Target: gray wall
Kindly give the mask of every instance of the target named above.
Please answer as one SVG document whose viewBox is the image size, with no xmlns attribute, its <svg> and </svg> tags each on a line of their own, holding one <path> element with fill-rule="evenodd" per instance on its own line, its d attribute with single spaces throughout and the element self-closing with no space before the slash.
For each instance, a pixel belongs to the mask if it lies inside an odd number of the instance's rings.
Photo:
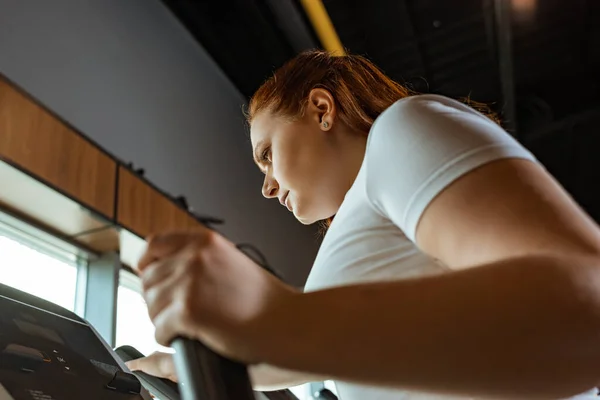
<svg viewBox="0 0 600 400">
<path fill-rule="evenodd" d="M 158 0 L 0 0 L 0 71 L 69 122 L 116 156 L 146 169 L 147 177 L 161 188 L 173 194 L 185 194 L 196 211 L 225 218 L 228 222 L 221 230 L 235 241 L 249 241 L 261 248 L 275 267 L 283 272 L 287 279 L 297 284 L 302 283 L 312 263 L 318 244 L 316 230 L 299 224 L 275 201 L 266 201 L 260 194 L 262 176 L 253 164 L 242 114 L 243 98 L 202 48 Z"/>
</svg>

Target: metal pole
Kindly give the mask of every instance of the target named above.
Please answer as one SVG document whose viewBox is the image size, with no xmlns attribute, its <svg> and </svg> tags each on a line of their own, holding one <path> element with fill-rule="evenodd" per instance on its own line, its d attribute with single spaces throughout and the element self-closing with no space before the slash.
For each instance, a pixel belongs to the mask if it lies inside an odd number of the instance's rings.
<svg viewBox="0 0 600 400">
<path fill-rule="evenodd" d="M 495 38 L 502 97 L 502 109 L 503 123 L 506 130 L 515 137 L 517 137 L 517 129 L 516 102 L 513 63 L 512 42 L 511 17 L 510 1 L 506 0 L 494 0 L 495 32 Z"/>
</svg>

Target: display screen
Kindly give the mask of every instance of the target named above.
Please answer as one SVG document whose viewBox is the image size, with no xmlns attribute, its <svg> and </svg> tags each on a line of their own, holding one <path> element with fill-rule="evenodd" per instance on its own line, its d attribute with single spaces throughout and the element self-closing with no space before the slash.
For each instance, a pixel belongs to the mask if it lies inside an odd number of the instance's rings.
<svg viewBox="0 0 600 400">
<path fill-rule="evenodd" d="M 120 368 L 108 350 L 88 325 L 5 297 L 0 296 L 0 384 L 15 400 L 88 399 L 141 399 L 139 395 L 119 393 L 108 386 Z"/>
</svg>

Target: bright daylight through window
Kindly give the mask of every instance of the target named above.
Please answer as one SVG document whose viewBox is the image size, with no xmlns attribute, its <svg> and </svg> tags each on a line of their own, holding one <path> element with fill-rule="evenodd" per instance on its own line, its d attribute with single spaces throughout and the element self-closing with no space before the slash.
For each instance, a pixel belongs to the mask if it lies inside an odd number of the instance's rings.
<svg viewBox="0 0 600 400">
<path fill-rule="evenodd" d="M 116 346 L 129 345 L 134 347 L 143 354 L 148 355 L 156 351 L 160 351 L 173 352 L 169 349 L 157 344 L 154 338 L 155 329 L 148 315 L 146 304 L 141 294 L 142 292 L 141 283 L 138 277 L 127 271 L 122 270 L 119 275 L 119 284 L 117 302 Z"/>
<path fill-rule="evenodd" d="M 0 265 L 0 283 L 16 288 L 57 304 L 74 312 L 75 306 L 77 279 L 77 259 L 75 255 L 65 253 L 37 243 L 25 235 L 20 235 L 5 225 L 0 225 L 0 254 L 2 258 Z"/>
</svg>

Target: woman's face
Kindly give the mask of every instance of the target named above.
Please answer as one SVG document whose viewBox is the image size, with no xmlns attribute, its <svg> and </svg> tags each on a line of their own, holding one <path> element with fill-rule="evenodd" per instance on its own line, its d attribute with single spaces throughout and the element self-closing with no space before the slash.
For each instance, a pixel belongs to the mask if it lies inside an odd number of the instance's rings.
<svg viewBox="0 0 600 400">
<path fill-rule="evenodd" d="M 298 220 L 304 224 L 310 224 L 330 217 L 336 214 L 345 196 L 355 179 L 361 164 L 366 144 L 366 138 L 349 131 L 340 121 L 336 121 L 335 103 L 328 91 L 320 89 L 316 89 L 311 92 L 306 110 L 302 118 L 292 121 L 265 111 L 255 116 L 251 125 L 251 138 L 255 161 L 265 176 L 262 192 L 266 198 L 276 198 L 293 213 Z"/>
</svg>

